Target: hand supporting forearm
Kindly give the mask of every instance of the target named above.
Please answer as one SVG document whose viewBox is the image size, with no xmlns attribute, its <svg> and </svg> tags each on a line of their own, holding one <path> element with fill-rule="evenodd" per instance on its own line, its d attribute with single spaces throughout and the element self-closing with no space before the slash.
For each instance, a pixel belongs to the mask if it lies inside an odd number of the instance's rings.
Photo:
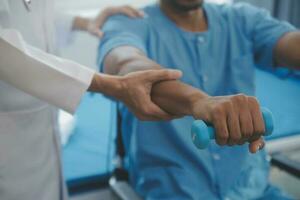
<svg viewBox="0 0 300 200">
<path fill-rule="evenodd" d="M 208 95 L 193 87 L 183 83 L 179 81 L 165 81 L 158 83 L 153 86 L 151 96 L 153 101 L 160 107 L 167 112 L 173 115 L 180 117 L 188 115 L 193 115 L 193 108 L 194 102 L 208 96 Z M 107 57 L 105 61 L 105 66 L 110 66 L 105 68 L 105 72 L 112 74 L 124 75 L 136 71 L 154 69 L 159 70 L 163 68 L 153 61 L 149 59 L 138 50 L 134 48 L 130 47 L 119 47 L 111 52 Z"/>
<path fill-rule="evenodd" d="M 199 90 L 193 87 L 178 81 L 162 81 L 154 85 L 151 91 L 152 100 L 161 108 L 170 114 L 177 116 L 181 116 L 190 115 L 197 119 L 201 119 L 212 124 L 216 130 L 216 140 L 219 145 L 241 145 L 249 141 L 249 148 L 252 153 L 256 152 L 264 146 L 264 143 L 261 137 L 265 131 L 263 120 L 259 105 L 255 98 L 243 95 L 239 95 L 215 97 L 211 97 Z M 119 47 L 113 50 L 106 56 L 105 63 L 105 73 L 123 75 L 135 71 L 154 69 L 159 70 L 163 68 L 161 66 L 149 59 L 138 50 L 132 47 L 125 46 L 123 47 Z"/>
</svg>

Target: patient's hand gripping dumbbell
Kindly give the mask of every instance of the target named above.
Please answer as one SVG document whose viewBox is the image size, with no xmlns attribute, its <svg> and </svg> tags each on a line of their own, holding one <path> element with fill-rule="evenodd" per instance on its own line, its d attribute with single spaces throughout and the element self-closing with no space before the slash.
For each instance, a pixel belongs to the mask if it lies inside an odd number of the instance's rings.
<svg viewBox="0 0 300 200">
<path fill-rule="evenodd" d="M 200 149 L 204 149 L 209 145 L 210 141 L 210 140 L 215 139 L 215 131 L 213 127 L 212 126 L 208 126 L 204 121 L 200 120 L 195 120 L 192 125 L 191 132 L 192 140 L 196 147 Z M 273 123 L 273 118 L 272 114 L 269 110 L 265 108 L 261 108 L 265 125 L 265 127 L 266 131 L 264 135 L 267 136 L 272 134 L 274 128 Z"/>
</svg>

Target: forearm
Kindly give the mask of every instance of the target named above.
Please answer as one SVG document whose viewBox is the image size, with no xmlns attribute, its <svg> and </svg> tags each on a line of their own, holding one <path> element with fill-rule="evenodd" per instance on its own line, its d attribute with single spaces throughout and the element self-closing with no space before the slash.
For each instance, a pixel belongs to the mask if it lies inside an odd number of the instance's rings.
<svg viewBox="0 0 300 200">
<path fill-rule="evenodd" d="M 261 137 L 265 131 L 264 125 L 258 102 L 255 98 L 242 95 L 211 97 L 199 90 L 179 81 L 162 81 L 154 85 L 151 91 L 152 100 L 162 109 L 175 117 L 192 116 L 197 119 L 201 119 L 212 124 L 216 131 L 216 140 L 218 144 L 223 145 L 227 144 L 230 145 L 243 144 L 246 142 L 250 142 L 249 149 L 253 154 L 263 147 L 264 143 Z M 106 56 L 104 69 L 106 73 L 122 75 L 135 71 L 155 69 L 159 70 L 163 68 L 156 63 L 149 59 L 136 49 L 131 47 L 120 47 L 113 50 Z M 252 121 L 255 123 L 248 123 Z"/>
<path fill-rule="evenodd" d="M 275 50 L 275 54 L 277 65 L 284 66 L 285 66 L 291 69 L 295 69 L 300 70 L 300 33 L 299 31 L 297 32 L 292 32 L 287 34 L 280 39 L 277 45 Z"/>
<path fill-rule="evenodd" d="M 203 98 L 206 98 L 208 95 L 201 91 L 193 87 L 183 83 L 179 81 L 166 81 L 155 85 L 152 91 L 152 97 L 153 101 L 163 109 L 169 113 L 173 115 L 180 116 L 194 116 L 194 109 L 195 103 Z"/>
<path fill-rule="evenodd" d="M 156 84 L 152 89 L 151 97 L 154 102 L 164 110 L 169 113 L 178 116 L 193 115 L 193 105 L 195 101 L 209 96 L 199 90 L 180 81 L 165 81 Z M 105 72 L 111 74 L 124 75 L 135 71 L 155 69 L 162 69 L 162 67 L 153 61 L 149 59 L 139 51 L 137 49 L 129 47 L 121 47 L 114 50 L 106 57 L 105 64 Z"/>
</svg>

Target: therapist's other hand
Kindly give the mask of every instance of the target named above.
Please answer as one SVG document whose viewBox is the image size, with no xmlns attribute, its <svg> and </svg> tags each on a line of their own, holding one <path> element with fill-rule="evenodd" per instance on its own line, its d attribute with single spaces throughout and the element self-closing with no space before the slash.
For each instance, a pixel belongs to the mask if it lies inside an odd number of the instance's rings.
<svg viewBox="0 0 300 200">
<path fill-rule="evenodd" d="M 133 72 L 121 77 L 119 76 L 115 76 L 100 74 L 95 75 L 94 79 L 89 89 L 90 91 L 95 92 L 99 92 L 104 94 L 115 98 L 123 102 L 134 114 L 139 120 L 146 121 L 171 120 L 177 117 L 169 114 L 152 102 L 151 97 L 151 92 L 153 85 L 162 81 L 174 80 L 179 79 L 182 75 L 181 71 L 175 70 L 167 70 L 163 69 L 161 70 L 150 70 Z"/>
<path fill-rule="evenodd" d="M 216 143 L 222 146 L 227 145 L 231 146 L 236 145 L 242 145 L 249 141 L 249 149 L 251 153 L 255 153 L 264 147 L 264 141 L 262 137 L 265 132 L 265 127 L 262 114 L 260 108 L 258 101 L 255 97 L 248 96 L 241 94 L 237 94 L 239 95 L 210 97 L 210 96 L 200 99 L 194 102 L 192 108 L 193 112 L 193 116 L 197 119 L 201 119 L 209 123 L 213 124 L 216 131 Z"/>
<path fill-rule="evenodd" d="M 130 6 L 117 6 L 113 7 L 108 7 L 101 11 L 96 17 L 91 19 L 78 16 L 74 18 L 72 30 L 79 30 L 86 31 L 95 36 L 101 38 L 104 34 L 101 30 L 102 27 L 108 18 L 111 16 L 119 14 L 123 14 L 129 17 L 135 18 L 142 17 L 144 16 L 144 12 L 134 8 Z"/>
<path fill-rule="evenodd" d="M 134 18 L 143 17 L 144 15 L 143 11 L 138 10 L 130 6 L 116 6 L 114 7 L 108 7 L 106 8 L 102 11 L 94 18 L 90 19 L 81 17 L 75 17 L 75 19 L 73 23 L 73 29 L 76 30 L 81 30 L 86 31 L 95 36 L 101 38 L 104 34 L 101 30 L 102 27 L 106 21 L 109 17 L 114 15 L 121 14 Z"/>
<path fill-rule="evenodd" d="M 122 85 L 122 90 L 120 94 L 119 99 L 125 103 L 129 108 L 139 119 L 144 121 L 168 120 L 174 119 L 174 116 L 171 115 L 162 110 L 162 109 L 152 102 L 151 98 L 151 94 L 152 86 L 157 83 L 163 81 L 174 80 L 179 79 L 182 75 L 181 71 L 175 70 L 148 70 L 146 71 L 141 71 L 130 73 L 123 77 L 121 81 L 123 86 Z"/>
</svg>

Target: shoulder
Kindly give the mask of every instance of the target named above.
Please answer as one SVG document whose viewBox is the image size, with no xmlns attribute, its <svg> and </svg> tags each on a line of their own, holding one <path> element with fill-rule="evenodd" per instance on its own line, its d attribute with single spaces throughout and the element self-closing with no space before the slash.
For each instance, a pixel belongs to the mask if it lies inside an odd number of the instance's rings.
<svg viewBox="0 0 300 200">
<path fill-rule="evenodd" d="M 144 27 L 145 27 L 144 18 L 131 18 L 124 15 L 114 15 L 116 16 L 111 16 L 106 22 L 103 27 L 103 29 L 105 32 L 110 31 L 131 30 L 140 29 Z"/>
<path fill-rule="evenodd" d="M 235 3 L 233 4 L 224 4 L 220 5 L 212 4 L 208 4 L 206 5 L 207 9 L 210 13 L 213 13 L 214 18 L 214 22 L 224 26 L 226 27 L 230 26 L 232 28 L 241 30 L 244 33 L 250 34 L 251 36 L 252 31 L 257 24 L 266 19 L 271 18 L 269 12 L 264 9 L 256 7 L 247 3 Z"/>
<path fill-rule="evenodd" d="M 148 22 L 152 16 L 153 16 L 155 11 L 155 7 L 154 5 L 150 5 L 150 6 L 145 7 L 142 9 L 145 13 L 145 16 L 141 18 L 133 18 L 123 15 L 115 15 L 110 17 L 106 22 L 103 27 L 104 31 L 109 31 L 118 30 L 118 31 L 122 30 L 139 31 L 139 32 L 146 31 L 146 28 L 147 30 L 149 24 Z"/>
<path fill-rule="evenodd" d="M 231 6 L 232 13 L 233 12 L 237 15 L 241 17 L 257 17 L 261 15 L 267 15 L 270 13 L 266 9 L 260 8 L 247 3 L 236 3 Z"/>
<path fill-rule="evenodd" d="M 241 2 L 242 3 L 227 4 L 223 4 L 219 5 L 215 4 L 207 3 L 206 6 L 208 9 L 216 13 L 221 16 L 230 16 L 243 17 L 254 16 L 261 13 L 268 13 L 268 11 L 264 9 L 257 7 L 247 3 Z"/>
</svg>

